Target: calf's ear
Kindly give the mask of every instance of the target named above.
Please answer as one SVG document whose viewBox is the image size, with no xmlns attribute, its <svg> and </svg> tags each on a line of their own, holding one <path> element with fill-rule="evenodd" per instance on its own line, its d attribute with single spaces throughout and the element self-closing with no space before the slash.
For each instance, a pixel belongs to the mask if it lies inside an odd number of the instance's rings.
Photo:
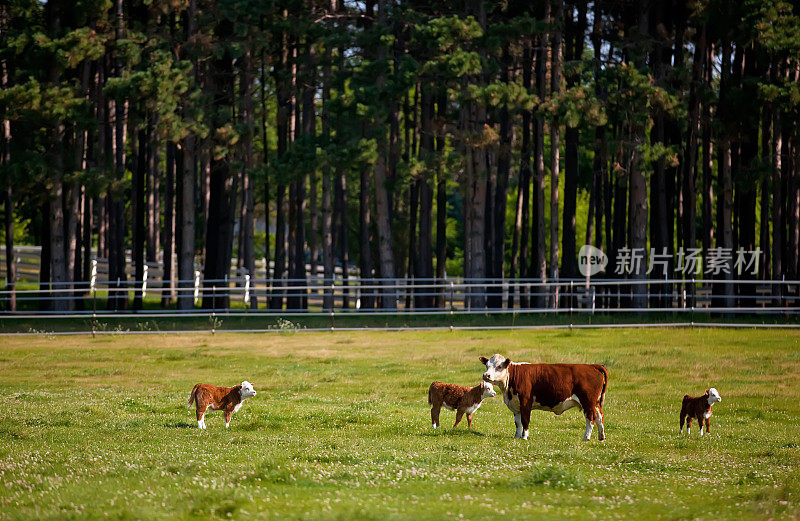
<svg viewBox="0 0 800 521">
<path fill-rule="evenodd" d="M 504 368 L 508 367 L 511 362 L 512 361 L 508 358 L 506 358 L 502 365 L 502 368 Z"/>
<path fill-rule="evenodd" d="M 482 364 L 485 365 L 487 364 L 488 360 L 486 357 L 482 356 L 480 356 L 479 359 Z"/>
</svg>

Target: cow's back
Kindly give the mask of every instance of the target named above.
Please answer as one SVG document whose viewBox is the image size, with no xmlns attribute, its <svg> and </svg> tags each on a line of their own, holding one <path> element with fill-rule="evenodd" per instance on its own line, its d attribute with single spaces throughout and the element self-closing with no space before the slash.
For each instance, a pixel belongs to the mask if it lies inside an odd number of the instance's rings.
<svg viewBox="0 0 800 521">
<path fill-rule="evenodd" d="M 589 397 L 594 401 L 601 398 L 607 376 L 603 366 L 595 364 L 514 364 L 511 372 L 509 386 L 512 391 L 519 393 L 523 401 L 530 397 L 538 404 L 547 408 L 553 408 L 575 395 L 580 398 Z"/>
</svg>

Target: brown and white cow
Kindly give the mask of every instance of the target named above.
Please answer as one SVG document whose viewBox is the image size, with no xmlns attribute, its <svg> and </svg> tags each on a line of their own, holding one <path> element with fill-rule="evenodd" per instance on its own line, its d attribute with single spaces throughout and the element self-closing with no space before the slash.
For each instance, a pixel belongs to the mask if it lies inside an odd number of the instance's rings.
<svg viewBox="0 0 800 521">
<path fill-rule="evenodd" d="M 482 379 L 501 387 L 504 401 L 514 415 L 516 426 L 515 438 L 528 439 L 530 416 L 532 409 L 550 411 L 558 415 L 571 408 L 577 407 L 583 410 L 586 420 L 586 429 L 583 441 L 589 440 L 594 424 L 598 426 L 598 439 L 604 441 L 603 404 L 607 386 L 608 374 L 605 366 L 596 364 L 542 364 L 516 363 L 498 353 L 489 358 L 481 356 L 480 361 L 487 367 Z"/>
</svg>

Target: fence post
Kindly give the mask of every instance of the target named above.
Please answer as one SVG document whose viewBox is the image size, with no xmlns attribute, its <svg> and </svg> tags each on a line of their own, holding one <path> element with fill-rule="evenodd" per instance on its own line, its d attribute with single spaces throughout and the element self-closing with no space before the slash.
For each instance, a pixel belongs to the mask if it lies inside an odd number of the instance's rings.
<svg viewBox="0 0 800 521">
<path fill-rule="evenodd" d="M 193 300 L 193 304 L 195 305 L 198 303 L 199 299 L 199 289 L 200 275 L 200 271 L 195 271 L 194 289 Z"/>
<path fill-rule="evenodd" d="M 331 281 L 330 289 L 331 291 L 331 297 L 330 299 L 331 305 L 329 314 L 330 318 L 330 328 L 332 333 L 334 331 L 335 321 L 334 317 L 335 305 L 335 279 Z"/>
<path fill-rule="evenodd" d="M 244 302 L 246 306 L 248 306 L 250 302 L 250 276 L 249 274 L 245 274 L 245 281 L 244 298 Z"/>
<path fill-rule="evenodd" d="M 90 283 L 90 292 L 92 296 L 93 302 L 93 317 L 96 316 L 96 289 L 97 267 L 97 259 L 92 259 L 92 263 Z"/>
<path fill-rule="evenodd" d="M 142 291 L 142 298 L 143 300 L 146 295 L 148 272 L 149 268 L 147 264 L 144 264 L 143 269 Z"/>
</svg>

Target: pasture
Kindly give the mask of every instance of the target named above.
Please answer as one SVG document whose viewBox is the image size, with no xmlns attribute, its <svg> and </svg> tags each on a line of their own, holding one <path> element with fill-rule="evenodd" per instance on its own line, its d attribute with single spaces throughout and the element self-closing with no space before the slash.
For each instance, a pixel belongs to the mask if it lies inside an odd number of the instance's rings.
<svg viewBox="0 0 800 521">
<path fill-rule="evenodd" d="M 800 515 L 800 331 L 654 329 L 555 331 L 376 332 L 148 335 L 89 337 L 0 337 L 0 519 L 446 519 L 797 519 Z M 585 424 L 577 409 L 559 416 L 534 410 L 529 441 L 514 440 L 514 420 L 499 396 L 483 403 L 470 432 L 465 421 L 453 431 L 453 412 L 442 411 L 442 428 L 432 432 L 425 392 L 432 380 L 475 386 L 484 368 L 476 358 L 498 352 L 518 361 L 605 363 L 610 375 L 605 407 L 607 441 L 580 442 Z M 194 412 L 185 410 L 187 395 L 196 382 L 235 386 L 247 378 L 259 392 L 236 413 L 227 432 L 220 412 L 208 412 L 206 432 L 197 430 Z M 724 401 L 714 407 L 711 436 L 678 436 L 679 407 L 684 393 L 699 394 L 711 385 L 719 389 Z"/>
</svg>

